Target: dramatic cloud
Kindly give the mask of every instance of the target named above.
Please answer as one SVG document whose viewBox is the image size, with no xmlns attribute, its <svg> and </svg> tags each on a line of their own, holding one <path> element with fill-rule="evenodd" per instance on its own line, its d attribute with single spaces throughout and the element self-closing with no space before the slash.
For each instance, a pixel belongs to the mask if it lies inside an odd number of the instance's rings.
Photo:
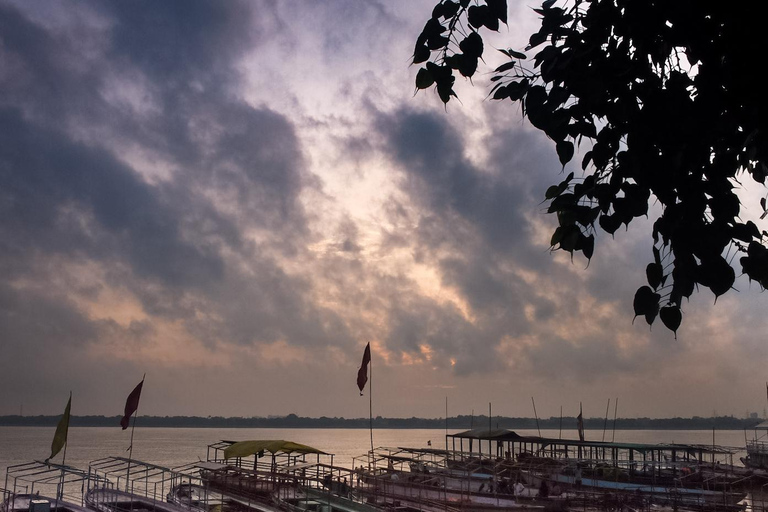
<svg viewBox="0 0 768 512">
<path fill-rule="evenodd" d="M 548 252 L 554 221 L 544 214 L 543 193 L 562 173 L 552 143 L 522 120 L 517 106 L 484 99 L 487 83 L 459 84 L 461 99 L 446 111 L 432 91 L 413 96 L 416 68 L 408 65 L 415 38 L 431 10 L 431 2 L 174 2 L 0 1 L 0 215 L 0 414 L 14 414 L 21 402 L 28 414 L 56 414 L 68 389 L 74 391 L 73 414 L 118 414 L 125 395 L 146 371 L 142 410 L 148 414 L 251 415 L 283 414 L 365 416 L 354 382 L 363 347 L 372 342 L 379 415 L 436 416 L 448 394 L 453 415 L 483 408 L 490 400 L 499 414 L 528 415 L 529 396 L 535 395 L 545 416 L 584 400 L 585 413 L 599 415 L 607 397 L 620 396 L 627 415 L 738 413 L 762 407 L 763 297 L 746 282 L 713 307 L 709 296 L 697 296 L 683 308 L 687 319 L 677 341 L 668 331 L 632 319 L 631 301 L 648 260 L 649 221 L 615 237 L 600 235 L 593 261 Z M 522 3 L 512 4 L 510 32 L 498 35 L 498 45 L 521 45 L 536 16 Z"/>
</svg>

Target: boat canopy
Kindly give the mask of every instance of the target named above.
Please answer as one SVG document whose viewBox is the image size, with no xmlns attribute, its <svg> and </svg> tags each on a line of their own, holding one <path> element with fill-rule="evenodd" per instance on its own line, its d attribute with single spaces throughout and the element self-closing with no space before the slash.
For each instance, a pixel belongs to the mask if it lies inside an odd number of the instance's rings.
<svg viewBox="0 0 768 512">
<path fill-rule="evenodd" d="M 303 454 L 308 454 L 312 453 L 319 454 L 325 454 L 327 453 L 309 446 L 289 441 L 281 440 L 253 440 L 247 441 L 237 442 L 231 445 L 224 450 L 224 459 L 239 457 L 245 457 L 266 451 L 275 454 L 281 453 L 288 454 L 296 453 Z"/>
<path fill-rule="evenodd" d="M 583 441 L 571 439 L 558 439 L 533 436 L 522 436 L 513 431 L 505 429 L 490 430 L 486 428 L 477 428 L 475 429 L 446 435 L 447 438 L 487 441 L 495 441 L 501 443 L 535 444 L 543 448 L 551 446 L 567 447 L 608 448 L 635 450 L 641 452 L 662 450 L 669 451 L 697 452 L 723 454 L 736 454 L 737 448 L 710 445 L 690 444 L 653 444 L 598 441 Z M 768 429 L 768 421 L 766 421 L 764 429 Z"/>
<path fill-rule="evenodd" d="M 753 427 L 756 430 L 768 430 L 768 420 L 766 420 Z"/>
<path fill-rule="evenodd" d="M 475 429 L 469 430 L 462 432 L 448 435 L 450 437 L 470 439 L 495 440 L 505 440 L 514 441 L 522 439 L 524 438 L 515 432 L 507 429 L 499 429 L 491 430 L 483 428 L 477 428 Z"/>
</svg>

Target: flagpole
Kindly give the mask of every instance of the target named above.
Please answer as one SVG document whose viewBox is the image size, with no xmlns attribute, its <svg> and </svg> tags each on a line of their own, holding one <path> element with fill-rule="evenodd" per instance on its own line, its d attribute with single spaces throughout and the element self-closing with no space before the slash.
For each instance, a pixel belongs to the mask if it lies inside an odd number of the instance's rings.
<svg viewBox="0 0 768 512">
<path fill-rule="evenodd" d="M 446 455 L 448 451 L 448 438 L 447 440 L 448 432 L 448 398 L 446 395 L 445 400 L 445 445 Z"/>
<path fill-rule="evenodd" d="M 63 494 L 64 476 L 66 456 L 68 441 L 68 429 L 69 425 L 67 423 L 67 436 L 64 444 L 62 461 L 61 478 L 60 482 L 59 489 L 56 496 L 56 508 L 58 508 L 58 502 L 60 498 L 63 500 Z M 70 391 L 69 403 L 71 407 L 72 392 Z"/>
<path fill-rule="evenodd" d="M 373 458 L 374 445 L 373 442 L 373 430 L 372 407 L 372 357 L 369 363 L 369 382 L 369 425 L 370 437 L 371 449 L 371 457 Z"/>
<path fill-rule="evenodd" d="M 130 441 L 129 452 L 128 465 L 126 475 L 126 491 L 130 493 L 129 485 L 130 469 L 131 465 L 134 435 L 135 425 L 138 413 L 138 407 L 139 403 L 137 402 L 136 410 L 134 412 L 132 425 L 131 432 L 131 437 Z M 142 387 L 146 376 L 145 372 L 142 379 Z"/>
<path fill-rule="evenodd" d="M 65 465 L 67 449 L 67 443 L 65 443 L 63 450 L 62 464 L 61 475 L 61 479 L 59 488 L 59 492 L 57 494 L 56 499 L 57 503 L 60 498 L 63 499 L 63 490 Z"/>
</svg>

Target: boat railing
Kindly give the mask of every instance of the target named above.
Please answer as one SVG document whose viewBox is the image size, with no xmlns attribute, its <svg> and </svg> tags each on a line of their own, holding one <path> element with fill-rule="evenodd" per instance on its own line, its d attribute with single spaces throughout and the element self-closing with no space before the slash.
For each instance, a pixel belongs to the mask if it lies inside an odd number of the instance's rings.
<svg viewBox="0 0 768 512">
<path fill-rule="evenodd" d="M 389 472 L 380 467 L 372 470 L 358 468 L 352 469 L 329 465 L 320 463 L 307 466 L 298 466 L 289 473 L 279 473 L 278 485 L 274 491 L 277 498 L 289 495 L 298 488 L 305 492 L 328 496 L 333 495 L 361 503 L 382 506 L 386 504 L 390 507 L 395 507 L 397 502 L 406 501 L 420 509 L 433 508 L 451 511 L 458 509 L 449 505 L 440 491 L 444 486 L 444 478 L 436 474 L 419 474 L 419 481 L 396 480 L 392 477 L 402 472 Z"/>
<path fill-rule="evenodd" d="M 10 500 L 19 495 L 38 495 L 79 505 L 84 505 L 84 491 L 88 477 L 88 472 L 75 467 L 41 461 L 33 461 L 14 465 L 7 467 L 3 490 L 3 502 Z"/>
<path fill-rule="evenodd" d="M 687 487 L 715 490 L 731 489 L 741 477 L 732 464 L 721 464 L 721 456 L 727 458 L 733 451 L 732 447 L 708 447 L 709 453 L 718 455 L 715 461 L 703 460 L 690 454 L 681 455 L 678 451 L 677 457 L 648 457 L 644 459 L 620 458 L 607 459 L 599 458 L 575 458 L 565 459 L 533 456 L 512 458 L 504 457 L 465 457 L 461 463 L 458 458 L 438 460 L 428 463 L 418 458 L 408 459 L 405 451 L 396 452 L 388 451 L 385 455 L 396 462 L 391 469 L 410 468 L 413 473 L 426 468 L 435 472 L 448 472 L 452 477 L 481 478 L 485 475 L 495 478 L 505 478 L 517 481 L 521 471 L 544 474 L 556 471 L 573 475 L 579 470 L 587 477 L 619 482 L 635 480 L 650 485 L 674 486 L 678 484 Z M 453 452 L 442 452 L 447 456 L 454 456 Z M 382 459 L 376 458 L 374 464 Z"/>
<path fill-rule="evenodd" d="M 756 440 L 749 440 L 746 445 L 748 453 L 763 454 L 768 454 L 768 441 Z"/>
<path fill-rule="evenodd" d="M 569 510 L 649 510 L 660 505 L 678 506 L 682 508 L 703 509 L 705 504 L 702 498 L 695 493 L 688 493 L 679 486 L 673 485 L 661 493 L 653 494 L 631 490 L 613 489 L 609 491 L 584 488 L 558 490 L 557 495 L 532 501 L 516 497 L 513 493 L 499 491 L 497 486 L 494 491 L 482 492 L 475 487 L 472 491 L 463 486 L 457 489 L 447 489 L 440 475 L 420 475 L 416 473 L 409 475 L 398 475 L 402 479 L 394 480 L 382 477 L 365 479 L 364 485 L 359 486 L 357 491 L 371 502 L 378 503 L 410 502 L 411 506 L 453 507 L 461 508 L 463 504 L 468 504 L 478 497 L 499 501 L 507 500 L 507 503 L 520 499 L 523 504 L 544 506 L 551 501 L 567 505 Z M 733 496 L 722 492 L 722 500 L 708 501 L 705 506 L 723 510 L 737 510 L 733 505 Z"/>
<path fill-rule="evenodd" d="M 145 498 L 153 502 L 165 502 L 172 489 L 180 484 L 201 484 L 201 479 L 191 474 L 182 473 L 163 466 L 121 457 L 106 457 L 92 461 L 89 465 L 88 476 L 88 490 L 104 489 L 124 492 L 130 495 Z"/>
</svg>

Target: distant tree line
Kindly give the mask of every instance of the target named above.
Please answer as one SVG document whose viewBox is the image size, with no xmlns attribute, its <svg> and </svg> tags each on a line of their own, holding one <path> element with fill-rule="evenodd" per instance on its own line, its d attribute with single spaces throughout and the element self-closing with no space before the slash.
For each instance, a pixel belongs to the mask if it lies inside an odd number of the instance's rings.
<svg viewBox="0 0 768 512">
<path fill-rule="evenodd" d="M 369 428 L 369 418 L 322 417 L 318 418 L 304 417 L 291 414 L 282 417 L 158 416 L 140 416 L 139 427 L 180 428 Z M 439 429 L 446 428 L 453 430 L 476 428 L 511 429 L 537 429 L 537 419 L 533 418 L 493 416 L 489 422 L 488 416 L 460 416 L 445 418 L 384 418 L 378 415 L 373 422 L 374 428 L 387 429 Z M 707 430 L 711 429 L 730 430 L 750 429 L 762 420 L 753 418 L 745 419 L 731 416 L 703 417 L 694 416 L 690 418 L 617 418 L 615 428 L 621 430 Z M 60 416 L 31 416 L 9 415 L 0 417 L 0 426 L 56 426 Z M 72 427 L 119 427 L 120 416 L 72 416 L 70 422 Z M 573 430 L 578 422 L 574 416 L 542 418 L 538 419 L 538 427 L 542 429 L 554 429 Z M 605 418 L 584 418 L 585 430 L 603 430 L 605 423 Z M 608 418 L 608 429 L 614 428 L 613 419 Z"/>
</svg>

